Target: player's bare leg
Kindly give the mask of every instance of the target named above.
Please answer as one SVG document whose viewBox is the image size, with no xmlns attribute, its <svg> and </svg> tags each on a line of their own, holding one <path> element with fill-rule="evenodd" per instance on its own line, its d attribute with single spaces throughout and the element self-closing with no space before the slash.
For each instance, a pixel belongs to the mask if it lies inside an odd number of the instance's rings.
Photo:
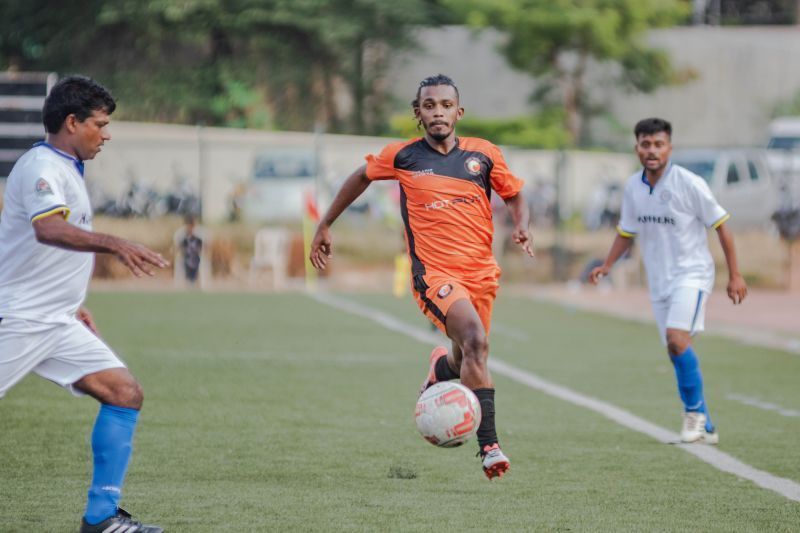
<svg viewBox="0 0 800 533">
<path fill-rule="evenodd" d="M 475 393 L 481 404 L 482 418 L 478 431 L 479 453 L 482 458 L 484 472 L 489 479 L 500 477 L 507 472 L 510 466 L 508 458 L 500 451 L 495 425 L 494 388 L 487 365 L 489 347 L 486 332 L 478 314 L 470 301 L 466 299 L 461 299 L 452 304 L 447 314 L 447 333 L 460 352 L 460 372 L 461 382 Z M 452 356 L 457 357 L 457 352 L 454 348 Z"/>
<path fill-rule="evenodd" d="M 143 392 L 141 386 L 127 368 L 114 368 L 87 375 L 74 383 L 75 387 L 96 399 L 101 403 L 138 410 L 142 408 L 143 398 Z"/>
</svg>

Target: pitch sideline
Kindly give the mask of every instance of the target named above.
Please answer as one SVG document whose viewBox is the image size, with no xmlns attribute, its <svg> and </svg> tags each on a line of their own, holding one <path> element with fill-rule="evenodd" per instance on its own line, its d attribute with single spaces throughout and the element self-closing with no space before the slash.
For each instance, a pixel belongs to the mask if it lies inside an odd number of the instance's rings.
<svg viewBox="0 0 800 533">
<path fill-rule="evenodd" d="M 560 385 L 548 381 L 534 374 L 515 367 L 493 357 L 489 362 L 489 367 L 493 372 L 562 400 L 591 410 L 623 426 L 648 436 L 663 443 L 674 443 L 679 442 L 679 437 L 676 433 L 651 423 L 631 413 L 606 402 L 587 396 Z M 775 492 L 791 500 L 800 502 L 800 484 L 790 479 L 779 477 L 751 466 L 726 453 L 707 445 L 690 445 L 678 443 L 676 446 L 723 472 L 727 472 L 751 481 L 761 487 Z M 373 308 L 328 294 L 317 293 L 309 296 L 317 301 L 338 309 L 373 321 L 388 329 L 405 335 L 426 344 L 441 342 L 441 337 L 434 333 L 406 324 L 389 314 Z"/>
</svg>

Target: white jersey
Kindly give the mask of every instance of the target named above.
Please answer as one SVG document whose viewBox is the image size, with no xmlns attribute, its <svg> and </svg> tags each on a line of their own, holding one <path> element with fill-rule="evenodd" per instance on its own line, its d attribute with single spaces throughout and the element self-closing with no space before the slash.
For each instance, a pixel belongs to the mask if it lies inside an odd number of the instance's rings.
<svg viewBox="0 0 800 533">
<path fill-rule="evenodd" d="M 45 143 L 39 143 L 18 159 L 7 180 L 2 213 L 0 217 L 0 317 L 13 317 L 40 322 L 67 323 L 75 314 L 85 297 L 93 267 L 94 253 L 71 251 L 39 243 L 36 239 L 32 223 L 38 219 L 58 213 L 70 223 L 87 231 L 91 231 L 92 211 L 82 173 L 83 163 Z"/>
<path fill-rule="evenodd" d="M 716 228 L 730 217 L 728 213 L 717 203 L 705 181 L 699 176 L 680 166 L 670 164 L 654 187 L 650 187 L 643 170 L 628 178 L 625 188 L 618 233 L 626 237 L 638 237 L 647 274 L 651 300 L 665 300 L 678 287 L 694 288 L 710 292 L 714 282 L 714 263 L 708 248 L 707 228 Z"/>
</svg>

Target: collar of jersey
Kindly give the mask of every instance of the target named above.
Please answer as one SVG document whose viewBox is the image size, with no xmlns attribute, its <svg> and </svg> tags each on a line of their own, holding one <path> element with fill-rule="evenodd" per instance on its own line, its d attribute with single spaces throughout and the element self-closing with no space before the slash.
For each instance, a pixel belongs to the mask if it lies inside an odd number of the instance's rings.
<svg viewBox="0 0 800 533">
<path fill-rule="evenodd" d="M 642 183 L 649 188 L 650 195 L 654 192 L 654 187 L 650 185 L 650 184 L 646 177 L 646 169 L 643 168 L 641 178 Z M 672 170 L 672 164 L 670 161 L 661 179 L 659 179 L 657 184 L 661 182 Z"/>
<path fill-rule="evenodd" d="M 458 137 L 455 138 L 455 144 L 449 152 L 445 154 L 441 153 L 428 143 L 427 139 L 423 135 L 420 139 L 422 142 L 430 151 L 435 153 L 442 157 L 446 157 L 455 152 L 459 147 L 460 142 Z"/>
<path fill-rule="evenodd" d="M 60 156 L 73 162 L 74 165 L 82 177 L 84 176 L 84 162 L 56 148 L 50 144 L 45 141 L 39 141 L 32 146 L 36 147 L 41 146 L 48 148 Z"/>
</svg>

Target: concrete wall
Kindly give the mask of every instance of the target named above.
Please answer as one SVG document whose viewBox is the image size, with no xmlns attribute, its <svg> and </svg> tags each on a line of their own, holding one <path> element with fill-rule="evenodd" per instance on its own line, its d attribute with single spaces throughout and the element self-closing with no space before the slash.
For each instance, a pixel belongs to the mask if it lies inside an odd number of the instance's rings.
<svg viewBox="0 0 800 533">
<path fill-rule="evenodd" d="M 652 95 L 633 94 L 629 95 L 614 94 L 610 99 L 612 113 L 624 124 L 634 124 L 640 117 L 660 115 L 671 119 L 675 128 L 675 146 L 693 146 L 766 145 L 768 124 L 775 104 L 793 98 L 800 90 L 800 70 L 797 66 L 800 55 L 800 27 L 685 27 L 651 32 L 649 39 L 650 43 L 669 51 L 676 67 L 694 69 L 700 77 L 686 85 L 662 88 Z"/>
<path fill-rule="evenodd" d="M 676 146 L 764 145 L 766 128 L 775 104 L 793 97 L 800 89 L 800 69 L 796 68 L 800 54 L 800 27 L 717 27 L 693 26 L 651 31 L 645 38 L 649 43 L 668 52 L 679 69 L 692 69 L 699 77 L 684 85 L 667 87 L 649 95 L 624 92 L 607 82 L 614 69 L 604 65 L 594 65 L 590 84 L 594 101 L 605 102 L 622 128 L 622 132 L 597 119 L 593 125 L 593 137 L 603 145 L 627 146 L 632 143 L 630 130 L 639 118 L 659 115 L 671 120 L 676 126 Z M 466 28 L 454 26 L 441 29 L 421 29 L 417 34 L 420 50 L 404 54 L 395 60 L 389 84 L 395 97 L 402 102 L 411 101 L 420 79 L 439 72 L 450 75 L 458 85 L 468 114 L 483 117 L 510 117 L 523 115 L 531 110 L 529 99 L 535 87 L 535 80 L 526 74 L 512 69 L 498 50 L 503 36 L 492 29 L 477 34 Z"/>
<path fill-rule="evenodd" d="M 208 220 L 223 220 L 229 215 L 232 195 L 237 184 L 248 181 L 252 175 L 255 156 L 264 149 L 303 146 L 319 153 L 321 179 L 331 189 L 362 163 L 366 154 L 378 152 L 393 139 L 339 135 L 316 135 L 307 133 L 273 132 L 215 128 L 198 128 L 174 125 L 114 122 L 112 126 L 112 139 L 96 159 L 87 163 L 87 181 L 98 196 L 116 197 L 125 192 L 133 181 L 163 192 L 174 190 L 183 179 L 196 191 L 202 191 L 204 217 Z M 582 208 L 597 184 L 622 180 L 634 170 L 636 161 L 628 154 L 585 152 L 569 152 L 564 166 L 563 207 L 566 213 Z M 507 149 L 506 154 L 510 168 L 528 183 L 554 182 L 558 153 L 550 151 Z"/>
</svg>

